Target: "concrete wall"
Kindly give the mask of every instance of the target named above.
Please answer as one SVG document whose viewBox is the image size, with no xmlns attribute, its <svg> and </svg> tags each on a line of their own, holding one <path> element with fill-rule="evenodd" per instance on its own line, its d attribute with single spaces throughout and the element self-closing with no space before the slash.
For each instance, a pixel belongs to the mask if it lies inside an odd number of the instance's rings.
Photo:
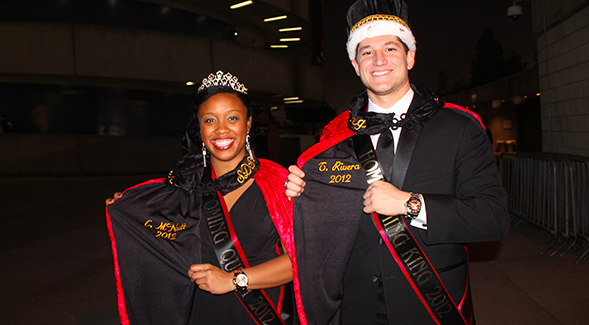
<svg viewBox="0 0 589 325">
<path fill-rule="evenodd" d="M 537 36 L 540 85 L 542 94 L 542 127 L 543 151 L 547 152 L 562 153 L 585 156 L 589 156 L 589 2 L 582 0 L 553 1 L 549 0 L 532 0 L 532 7 L 534 18 L 534 31 Z"/>
<path fill-rule="evenodd" d="M 259 91 L 298 96 L 316 100 L 323 100 L 323 90 L 320 70 L 312 66 L 309 59 L 291 57 L 278 52 L 244 46 L 237 43 L 188 35 L 184 35 L 145 30 L 104 26 L 34 22 L 0 22 L 0 75 L 9 80 L 8 76 L 14 76 L 14 80 L 23 81 L 30 75 L 30 82 L 38 82 L 37 76 L 56 76 L 98 77 L 107 80 L 123 80 L 176 82 L 182 86 L 190 79 L 198 83 L 211 72 L 221 69 L 237 75 L 248 88 Z"/>
</svg>

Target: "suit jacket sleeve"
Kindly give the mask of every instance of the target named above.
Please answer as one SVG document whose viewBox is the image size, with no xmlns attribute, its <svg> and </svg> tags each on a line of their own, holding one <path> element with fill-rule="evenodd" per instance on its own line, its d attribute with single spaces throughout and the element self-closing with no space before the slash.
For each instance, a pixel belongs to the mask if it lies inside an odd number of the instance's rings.
<svg viewBox="0 0 589 325">
<path fill-rule="evenodd" d="M 427 187 L 422 188 L 428 217 L 428 231 L 419 230 L 422 237 L 427 244 L 456 243 L 462 243 L 501 240 L 505 235 L 509 227 L 509 215 L 507 209 L 507 194 L 501 183 L 496 162 L 487 138 L 480 125 L 472 119 L 468 119 L 464 124 L 455 128 L 456 132 L 448 145 L 441 145 L 440 155 L 449 154 L 453 163 L 454 175 L 446 180 L 450 185 L 447 193 L 428 193 Z"/>
</svg>

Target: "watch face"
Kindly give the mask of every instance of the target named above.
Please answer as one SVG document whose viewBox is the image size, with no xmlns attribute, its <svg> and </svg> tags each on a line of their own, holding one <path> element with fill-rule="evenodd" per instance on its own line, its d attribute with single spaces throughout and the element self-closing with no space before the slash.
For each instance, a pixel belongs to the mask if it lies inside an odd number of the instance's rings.
<svg viewBox="0 0 589 325">
<path fill-rule="evenodd" d="M 248 279 L 246 275 L 242 273 L 243 274 L 238 274 L 235 279 L 235 282 L 237 286 L 242 287 L 246 287 L 248 284 Z"/>
<path fill-rule="evenodd" d="M 409 208 L 411 212 L 417 214 L 419 211 L 421 207 L 421 201 L 415 198 L 411 198 L 408 203 L 408 208 Z"/>
</svg>

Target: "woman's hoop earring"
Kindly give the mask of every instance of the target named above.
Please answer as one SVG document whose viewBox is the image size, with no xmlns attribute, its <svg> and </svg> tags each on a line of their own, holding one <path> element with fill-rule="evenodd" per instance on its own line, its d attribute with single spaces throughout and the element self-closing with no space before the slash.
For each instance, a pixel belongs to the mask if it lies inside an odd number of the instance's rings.
<svg viewBox="0 0 589 325">
<path fill-rule="evenodd" d="M 207 166 L 206 161 L 206 153 L 207 153 L 205 144 L 204 143 L 203 141 L 202 143 L 202 150 L 203 162 L 203 166 L 205 167 Z"/>
<path fill-rule="evenodd" d="M 245 146 L 251 160 L 254 160 L 254 156 L 250 145 L 250 136 L 249 133 L 246 137 L 246 142 Z"/>
</svg>

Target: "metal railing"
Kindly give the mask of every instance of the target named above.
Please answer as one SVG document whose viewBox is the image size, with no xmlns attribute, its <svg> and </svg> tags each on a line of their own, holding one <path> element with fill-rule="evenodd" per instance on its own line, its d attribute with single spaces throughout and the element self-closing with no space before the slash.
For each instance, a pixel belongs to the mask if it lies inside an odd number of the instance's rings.
<svg viewBox="0 0 589 325">
<path fill-rule="evenodd" d="M 508 204 L 510 213 L 549 232 L 553 237 L 552 241 L 540 254 L 549 252 L 551 257 L 557 254 L 561 257 L 571 250 L 575 251 L 580 255 L 575 263 L 589 262 L 589 158 L 576 156 L 540 153 L 505 153 L 499 157 L 499 166 L 503 183 L 508 193 Z"/>
</svg>

